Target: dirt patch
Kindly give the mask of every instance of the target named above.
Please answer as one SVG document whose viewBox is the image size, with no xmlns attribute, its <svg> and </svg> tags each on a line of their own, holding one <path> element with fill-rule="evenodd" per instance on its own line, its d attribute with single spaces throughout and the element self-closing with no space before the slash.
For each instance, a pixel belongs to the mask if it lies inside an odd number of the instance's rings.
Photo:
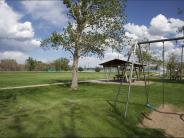
<svg viewBox="0 0 184 138">
<path fill-rule="evenodd" d="M 88 82 L 102 84 L 118 84 L 119 86 L 120 82 L 119 81 L 109 80 L 102 79 L 100 80 L 89 80 Z M 143 81 L 134 81 L 136 82 L 132 82 L 131 85 L 140 86 L 144 86 L 145 84 L 145 82 Z M 122 85 L 129 85 L 129 83 L 123 82 Z M 150 81 L 149 84 L 150 84 L 154 83 Z"/>
<path fill-rule="evenodd" d="M 184 112 L 180 110 L 172 105 L 165 105 L 164 107 L 160 106 L 157 110 L 166 113 L 160 113 L 156 111 L 154 111 L 146 117 L 143 120 L 138 126 L 144 128 L 154 128 L 163 129 L 165 132 L 166 136 L 171 137 L 184 137 L 184 120 L 183 122 L 179 115 L 169 114 L 167 113 L 176 113 L 180 114 L 184 113 Z"/>
</svg>

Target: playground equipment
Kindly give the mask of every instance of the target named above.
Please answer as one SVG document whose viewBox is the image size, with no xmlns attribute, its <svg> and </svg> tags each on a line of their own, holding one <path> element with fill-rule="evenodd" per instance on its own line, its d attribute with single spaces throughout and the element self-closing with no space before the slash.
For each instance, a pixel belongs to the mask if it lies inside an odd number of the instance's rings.
<svg viewBox="0 0 184 138">
<path fill-rule="evenodd" d="M 149 41 L 137 42 L 133 45 L 132 46 L 131 50 L 129 54 L 127 62 L 129 62 L 133 63 L 131 65 L 130 74 L 130 78 L 128 83 L 129 83 L 128 87 L 128 91 L 126 99 L 125 104 L 124 118 L 126 118 L 127 117 L 129 101 L 130 96 L 132 87 L 132 76 L 135 62 L 136 50 L 138 50 L 140 54 L 139 60 L 142 65 L 143 68 L 142 69 L 144 80 L 145 93 L 146 99 L 146 106 L 149 108 L 153 108 L 151 109 L 156 110 L 155 107 L 152 106 L 149 101 L 149 86 L 150 68 L 149 66 L 150 64 L 148 60 L 148 73 L 146 78 L 146 75 L 144 65 L 143 57 L 141 47 L 144 44 L 148 44 L 148 50 L 150 53 L 150 45 L 151 43 L 155 43 L 162 42 L 163 46 L 162 47 L 162 63 L 163 67 L 162 72 L 163 70 L 162 79 L 162 104 L 164 107 L 165 99 L 165 42 L 170 41 L 176 41 L 176 42 L 180 40 L 184 40 L 184 37 L 178 37 L 176 38 L 165 39 L 155 40 Z M 181 58 L 180 77 L 182 80 L 183 60 L 183 51 L 184 45 L 182 46 L 181 47 Z M 115 97 L 114 104 L 115 108 L 118 101 L 117 100 L 120 94 L 122 82 L 121 82 L 117 93 Z M 130 61 L 130 57 L 133 60 L 131 61 Z M 183 117 L 183 114 L 182 115 Z"/>
<path fill-rule="evenodd" d="M 110 60 L 106 62 L 99 64 L 104 67 L 102 68 L 105 70 L 109 69 L 109 74 L 110 74 L 112 69 L 116 69 L 117 71 L 116 73 L 118 74 L 113 76 L 113 80 L 110 80 L 109 76 L 106 78 L 110 81 L 119 81 L 128 82 L 129 80 L 129 68 L 127 72 L 127 66 L 131 67 L 130 66 L 132 63 L 131 62 L 119 59 L 112 59 L 114 60 Z M 132 81 L 137 79 L 138 81 L 140 78 L 140 69 L 142 68 L 142 64 L 138 63 L 134 63 L 134 69 L 136 77 L 137 78 L 133 78 Z M 114 71 L 115 73 L 115 70 Z"/>
</svg>

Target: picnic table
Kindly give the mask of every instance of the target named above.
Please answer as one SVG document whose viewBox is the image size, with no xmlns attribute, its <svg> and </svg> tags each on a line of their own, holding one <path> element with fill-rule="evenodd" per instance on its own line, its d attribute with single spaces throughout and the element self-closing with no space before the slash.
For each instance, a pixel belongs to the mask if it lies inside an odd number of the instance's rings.
<svg viewBox="0 0 184 138">
<path fill-rule="evenodd" d="M 126 79 L 126 76 L 120 75 L 116 75 L 113 77 L 115 82 L 115 80 L 122 81 L 123 80 L 125 82 L 129 80 Z M 136 78 L 132 78 L 132 80 L 130 81 L 135 82 L 136 80 Z M 130 77 L 128 76 L 127 76 L 128 79 Z"/>
<path fill-rule="evenodd" d="M 126 77 L 122 75 L 116 75 L 112 78 L 114 78 L 114 80 L 120 80 L 118 81 L 125 80 L 126 80 Z"/>
</svg>

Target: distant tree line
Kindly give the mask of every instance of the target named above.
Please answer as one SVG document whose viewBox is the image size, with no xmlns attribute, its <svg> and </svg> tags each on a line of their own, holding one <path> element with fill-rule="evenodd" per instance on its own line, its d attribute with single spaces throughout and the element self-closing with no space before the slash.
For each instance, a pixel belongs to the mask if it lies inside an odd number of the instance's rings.
<svg viewBox="0 0 184 138">
<path fill-rule="evenodd" d="M 37 60 L 30 57 L 25 61 L 25 64 L 18 64 L 16 60 L 14 59 L 4 59 L 0 60 L 0 71 L 65 71 L 70 70 L 71 67 L 69 65 L 69 60 L 65 58 L 60 58 L 53 61 L 49 63 L 45 63 L 41 61 L 37 61 Z"/>
<path fill-rule="evenodd" d="M 167 63 L 167 73 L 171 81 L 172 80 L 182 79 L 182 78 L 184 75 L 184 70 L 183 72 L 184 68 L 183 70 L 184 64 L 184 63 L 181 63 L 181 62 L 177 60 L 177 56 L 173 53 L 171 55 L 170 53 L 169 59 Z M 181 69 L 182 66 L 182 71 Z"/>
<path fill-rule="evenodd" d="M 71 66 L 69 64 L 69 60 L 66 58 L 59 58 L 48 63 L 45 63 L 32 58 L 33 57 L 29 57 L 25 62 L 24 64 L 20 64 L 14 59 L 4 59 L 0 60 L 0 71 L 51 71 L 49 72 L 56 71 L 71 71 Z M 100 72 L 101 68 L 100 67 L 92 68 L 80 67 L 79 66 L 78 71 L 81 72 L 85 70 L 89 71 L 92 70 L 97 71 L 95 72 Z"/>
<path fill-rule="evenodd" d="M 33 58 L 29 57 L 26 61 L 25 66 L 26 70 L 31 71 L 66 71 L 70 69 L 69 62 L 69 60 L 65 58 L 60 58 L 55 60 L 50 63 L 44 63 L 41 61 L 34 60 Z"/>
<path fill-rule="evenodd" d="M 25 70 L 25 69 L 24 65 L 20 64 L 17 63 L 16 60 L 12 59 L 3 59 L 1 60 L 0 61 L 0 71 L 21 71 Z"/>
</svg>

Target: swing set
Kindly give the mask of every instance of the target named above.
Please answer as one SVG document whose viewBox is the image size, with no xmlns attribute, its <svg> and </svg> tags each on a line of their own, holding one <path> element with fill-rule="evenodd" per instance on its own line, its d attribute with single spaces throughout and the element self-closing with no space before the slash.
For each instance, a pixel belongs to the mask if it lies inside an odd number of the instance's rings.
<svg viewBox="0 0 184 138">
<path fill-rule="evenodd" d="M 149 53 L 150 51 L 150 44 L 155 43 L 162 42 L 162 69 L 163 72 L 162 77 L 162 104 L 164 108 L 165 100 L 165 46 L 166 48 L 165 42 L 172 41 L 176 41 L 176 43 L 180 40 L 184 40 L 184 37 L 178 37 L 176 38 L 164 39 L 148 41 L 136 42 L 131 48 L 130 54 L 129 54 L 127 62 L 129 62 L 131 57 L 132 61 L 131 62 L 130 74 L 130 77 L 128 87 L 128 92 L 126 97 L 125 104 L 124 118 L 127 118 L 128 109 L 129 101 L 130 96 L 132 88 L 132 77 L 134 69 L 134 67 L 136 63 L 135 61 L 136 57 L 136 51 L 137 49 L 140 55 L 139 60 L 142 65 L 142 70 L 144 82 L 144 86 L 146 99 L 146 107 L 148 107 L 150 109 L 157 111 L 157 109 L 153 106 L 151 105 L 149 101 L 150 81 L 150 62 L 148 59 L 147 68 L 147 78 L 146 75 L 145 68 L 144 64 L 142 51 L 141 49 L 143 44 L 147 44 Z M 180 79 L 182 79 L 182 77 L 183 71 L 182 73 L 183 67 L 183 53 L 184 45 L 182 45 L 180 46 L 181 50 L 181 61 L 180 72 Z M 121 81 L 120 85 L 114 100 L 114 107 L 116 108 L 118 102 L 118 97 L 120 96 L 122 81 Z M 184 121 L 184 119 L 182 118 L 184 115 L 184 114 L 178 114 L 183 121 Z M 175 113 L 170 113 L 173 114 Z"/>
</svg>

